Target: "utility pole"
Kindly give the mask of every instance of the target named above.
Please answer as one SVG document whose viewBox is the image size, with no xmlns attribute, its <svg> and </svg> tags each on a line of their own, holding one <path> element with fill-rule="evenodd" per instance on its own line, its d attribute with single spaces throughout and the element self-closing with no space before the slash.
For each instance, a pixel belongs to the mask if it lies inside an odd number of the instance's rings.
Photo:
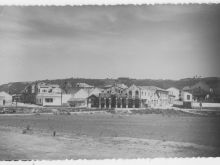
<svg viewBox="0 0 220 165">
<path fill-rule="evenodd" d="M 61 91 L 61 107 L 62 105 L 62 89 Z"/>
<path fill-rule="evenodd" d="M 17 108 L 17 103 L 18 99 L 16 95 L 16 110 Z"/>
</svg>

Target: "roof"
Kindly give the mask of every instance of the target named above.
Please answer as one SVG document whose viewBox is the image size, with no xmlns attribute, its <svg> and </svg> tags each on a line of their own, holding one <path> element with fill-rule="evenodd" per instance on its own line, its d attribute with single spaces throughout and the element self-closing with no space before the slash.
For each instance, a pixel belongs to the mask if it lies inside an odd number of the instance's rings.
<svg viewBox="0 0 220 165">
<path fill-rule="evenodd" d="M 150 86 L 136 86 L 139 88 L 143 90 L 156 90 L 157 88 L 158 87 Z"/>
<path fill-rule="evenodd" d="M 189 86 L 185 86 L 185 88 L 184 86 L 182 90 L 186 91 L 184 90 L 190 90 L 190 87 Z"/>
<path fill-rule="evenodd" d="M 11 95 L 4 91 L 2 91 L 1 93 L 0 91 L 0 96 L 11 96 Z"/>
<path fill-rule="evenodd" d="M 105 85 L 104 88 L 108 88 L 113 87 L 113 85 Z"/>
<path fill-rule="evenodd" d="M 80 101 L 85 101 L 87 99 L 85 98 L 71 98 L 67 101 L 69 102 Z"/>
<path fill-rule="evenodd" d="M 105 90 L 107 88 L 115 87 L 123 89 L 129 88 L 124 84 L 120 83 L 114 83 L 116 84 L 112 84 L 106 85 L 104 86 Z"/>
<path fill-rule="evenodd" d="M 179 90 L 179 89 L 175 87 L 171 87 L 166 89 L 167 90 L 174 89 Z"/>
<path fill-rule="evenodd" d="M 192 95 L 192 93 L 187 91 L 182 91 L 182 93 L 187 93 Z"/>
<path fill-rule="evenodd" d="M 169 92 L 167 90 L 157 87 L 156 86 L 157 91 Z"/>
<path fill-rule="evenodd" d="M 100 93 L 100 97 L 104 98 L 102 97 L 106 98 L 110 98 L 111 96 L 115 96 L 121 98 L 127 97 L 127 95 L 123 93 L 122 94 L 116 93 L 117 94 L 104 93 Z M 96 96 L 96 95 L 95 94 L 95 96 Z"/>
<path fill-rule="evenodd" d="M 52 84 L 41 82 L 36 84 L 38 85 L 36 86 L 41 87 L 52 87 L 59 88 L 59 85 L 55 84 Z M 32 83 L 31 85 L 33 85 Z"/>
<path fill-rule="evenodd" d="M 152 90 L 157 91 L 155 90 L 160 91 L 169 92 L 167 90 L 154 86 L 138 86 L 140 89 L 145 90 Z"/>
<path fill-rule="evenodd" d="M 124 84 L 120 83 L 122 84 L 116 84 L 116 86 L 121 88 L 124 89 L 128 88 L 128 86 Z"/>
</svg>

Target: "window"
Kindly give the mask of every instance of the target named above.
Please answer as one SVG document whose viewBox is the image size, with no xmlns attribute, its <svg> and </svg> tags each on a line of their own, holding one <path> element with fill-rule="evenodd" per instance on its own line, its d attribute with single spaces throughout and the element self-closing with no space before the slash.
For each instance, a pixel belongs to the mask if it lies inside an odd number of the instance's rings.
<svg viewBox="0 0 220 165">
<path fill-rule="evenodd" d="M 51 103 L 52 101 L 53 103 L 53 98 L 45 98 L 45 102 Z"/>
<path fill-rule="evenodd" d="M 129 95 L 132 96 L 132 91 L 129 91 Z"/>
<path fill-rule="evenodd" d="M 190 95 L 187 95 L 187 100 L 190 100 Z"/>
</svg>

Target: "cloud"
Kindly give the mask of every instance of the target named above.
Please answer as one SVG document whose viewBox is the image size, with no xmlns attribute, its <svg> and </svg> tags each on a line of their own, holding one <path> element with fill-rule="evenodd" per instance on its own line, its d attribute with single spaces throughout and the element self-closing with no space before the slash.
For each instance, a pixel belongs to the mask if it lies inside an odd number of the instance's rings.
<svg viewBox="0 0 220 165">
<path fill-rule="evenodd" d="M 172 78 L 176 79 L 199 74 L 208 76 L 213 75 L 220 76 L 220 72 L 216 71 L 218 65 L 216 61 L 219 61 L 219 45 L 220 41 L 219 22 L 219 18 L 220 14 L 219 5 L 178 5 L 136 6 L 129 5 L 125 6 L 92 6 L 72 7 L 68 6 L 64 7 L 5 7 L 0 9 L 0 57 L 4 67 L 9 69 L 14 75 L 9 78 L 1 71 L 4 81 L 30 80 L 43 79 L 53 77 L 72 76 L 73 73 L 82 77 L 106 77 L 107 74 L 111 77 L 123 75 L 132 76 L 140 78 Z"/>
</svg>

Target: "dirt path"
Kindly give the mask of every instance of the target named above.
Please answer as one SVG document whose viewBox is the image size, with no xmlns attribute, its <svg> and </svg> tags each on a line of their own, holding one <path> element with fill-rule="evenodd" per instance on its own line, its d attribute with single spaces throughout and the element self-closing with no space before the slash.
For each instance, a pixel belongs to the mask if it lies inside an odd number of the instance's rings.
<svg viewBox="0 0 220 165">
<path fill-rule="evenodd" d="M 0 160 L 23 159 L 77 159 L 81 158 L 92 159 L 115 158 L 135 158 L 158 157 L 183 157 L 202 156 L 206 156 L 210 155 L 214 156 L 217 151 L 217 148 L 207 146 L 199 145 L 192 143 L 187 143 L 167 141 L 144 139 L 137 138 L 119 137 L 110 137 L 94 138 L 86 136 L 77 136 L 73 134 L 64 134 L 61 136 L 52 137 L 49 133 L 43 133 L 35 132 L 31 135 L 27 134 L 21 134 L 22 130 L 20 129 L 9 127 L 0 127 Z"/>
</svg>

